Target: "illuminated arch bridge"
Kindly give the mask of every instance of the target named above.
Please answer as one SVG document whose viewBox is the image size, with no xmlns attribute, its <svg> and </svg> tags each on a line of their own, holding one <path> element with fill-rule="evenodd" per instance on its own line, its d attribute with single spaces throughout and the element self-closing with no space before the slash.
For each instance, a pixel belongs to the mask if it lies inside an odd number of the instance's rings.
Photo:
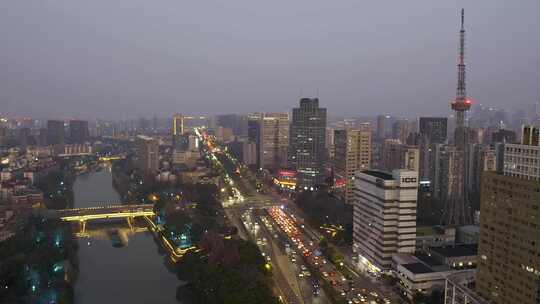
<svg viewBox="0 0 540 304">
<path fill-rule="evenodd" d="M 106 205 L 97 207 L 79 208 L 56 210 L 55 213 L 55 217 L 59 218 L 64 221 L 79 222 L 82 224 L 82 231 L 84 231 L 86 222 L 90 220 L 115 219 L 119 219 L 123 218 L 127 219 L 129 224 L 130 219 L 135 217 L 150 216 L 154 216 L 155 214 L 153 209 L 153 205 L 145 204 L 141 205 L 137 205 Z"/>
</svg>

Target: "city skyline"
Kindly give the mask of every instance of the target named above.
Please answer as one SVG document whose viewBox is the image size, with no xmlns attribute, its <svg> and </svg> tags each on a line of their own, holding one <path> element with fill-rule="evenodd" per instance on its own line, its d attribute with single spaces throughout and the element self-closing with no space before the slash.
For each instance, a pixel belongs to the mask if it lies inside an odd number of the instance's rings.
<svg viewBox="0 0 540 304">
<path fill-rule="evenodd" d="M 318 96 L 334 114 L 374 115 L 378 113 L 412 115 L 421 112 L 445 116 L 449 114 L 447 104 L 453 97 L 455 74 L 452 63 L 456 61 L 455 32 L 459 25 L 456 18 L 462 5 L 467 9 L 471 51 L 465 61 L 474 72 L 467 75 L 473 102 L 501 108 L 514 107 L 526 108 L 540 100 L 535 85 L 540 76 L 536 66 L 540 34 L 534 25 L 539 4 L 535 1 L 521 2 L 519 9 L 500 2 L 440 4 L 421 2 L 398 4 L 389 9 L 383 5 L 346 2 L 336 6 L 320 2 L 288 4 L 286 11 L 280 4 L 259 5 L 241 1 L 222 6 L 208 4 L 190 4 L 187 8 L 172 4 L 165 9 L 136 2 L 125 12 L 122 0 L 109 5 L 98 21 L 93 17 L 99 11 L 99 2 L 90 4 L 56 3 L 33 7 L 24 3 L 3 3 L 1 20 L 7 24 L 17 19 L 16 37 L 6 25 L 0 35 L 7 40 L 0 85 L 0 100 L 6 115 L 97 117 L 121 119 L 144 116 L 168 116 L 172 113 L 269 112 L 290 111 L 290 106 L 300 97 Z M 142 19 L 127 26 L 117 21 L 122 15 Z M 202 22 L 193 16 L 203 12 L 209 22 Z M 31 17 L 20 22 L 21 15 Z"/>
</svg>

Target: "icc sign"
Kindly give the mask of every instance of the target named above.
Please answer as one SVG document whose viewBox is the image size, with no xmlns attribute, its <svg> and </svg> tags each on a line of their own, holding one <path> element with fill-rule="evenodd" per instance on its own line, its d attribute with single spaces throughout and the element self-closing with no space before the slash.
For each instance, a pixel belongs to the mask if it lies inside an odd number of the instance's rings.
<svg viewBox="0 0 540 304">
<path fill-rule="evenodd" d="M 401 180 L 402 183 L 417 183 L 417 178 L 415 177 L 402 177 Z"/>
</svg>

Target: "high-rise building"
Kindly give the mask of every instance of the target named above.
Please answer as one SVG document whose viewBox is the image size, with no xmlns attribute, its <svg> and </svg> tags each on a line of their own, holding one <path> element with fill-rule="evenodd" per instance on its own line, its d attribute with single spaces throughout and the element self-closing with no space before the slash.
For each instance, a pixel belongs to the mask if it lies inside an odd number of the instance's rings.
<svg viewBox="0 0 540 304">
<path fill-rule="evenodd" d="M 390 269 L 392 262 L 392 256 L 396 253 L 414 253 L 416 238 L 416 220 L 418 185 L 418 172 L 406 170 L 395 170 L 390 174 L 379 171 L 357 171 L 354 182 L 355 186 L 354 191 L 356 196 L 353 212 L 353 249 L 359 256 L 359 260 L 369 269 L 376 271 Z"/>
<path fill-rule="evenodd" d="M 380 164 L 380 168 L 385 171 L 390 172 L 396 169 L 405 169 L 417 172 L 419 171 L 420 159 L 419 150 L 417 146 L 413 146 L 404 144 L 399 140 L 395 139 L 386 139 L 382 144 L 381 149 Z"/>
<path fill-rule="evenodd" d="M 159 170 L 159 144 L 158 140 L 144 135 L 138 135 L 137 138 L 137 149 L 138 167 L 141 172 L 145 175 L 151 175 L 157 173 Z"/>
<path fill-rule="evenodd" d="M 422 137 L 426 138 L 429 143 L 434 144 L 442 144 L 446 142 L 447 136 L 447 117 L 419 117 L 419 132 Z"/>
<path fill-rule="evenodd" d="M 69 138 L 72 143 L 84 143 L 88 140 L 89 134 L 88 121 L 78 120 L 70 120 L 69 123 Z"/>
<path fill-rule="evenodd" d="M 517 141 L 517 137 L 515 132 L 511 130 L 500 129 L 492 133 L 491 142 L 492 143 L 516 143 Z"/>
<path fill-rule="evenodd" d="M 215 124 L 216 124 L 215 128 L 221 127 L 231 129 L 234 135 L 239 136 L 245 136 L 247 132 L 248 126 L 248 117 L 243 115 L 233 114 L 227 114 L 223 115 L 217 115 L 215 118 Z"/>
<path fill-rule="evenodd" d="M 260 155 L 261 147 L 261 127 L 262 113 L 253 113 L 248 116 L 248 141 L 255 143 L 256 153 L 256 159 L 255 164 L 258 168 L 262 168 L 261 165 Z"/>
<path fill-rule="evenodd" d="M 400 143 L 405 144 L 409 135 L 411 132 L 411 125 L 409 121 L 407 120 L 402 119 L 395 121 L 392 125 L 392 138 L 400 141 Z"/>
<path fill-rule="evenodd" d="M 522 144 L 524 145 L 535 146 L 539 146 L 540 144 L 540 127 L 529 125 L 524 125 L 522 131 Z"/>
<path fill-rule="evenodd" d="M 178 150 L 186 150 L 179 147 L 185 147 L 186 138 L 184 137 L 185 129 L 184 116 L 178 113 L 173 115 L 171 128 L 172 142 L 173 146 Z"/>
<path fill-rule="evenodd" d="M 65 134 L 64 121 L 58 120 L 50 120 L 48 121 L 47 122 L 47 141 L 48 145 L 60 145 L 65 143 Z"/>
<path fill-rule="evenodd" d="M 450 154 L 452 161 L 449 163 L 453 166 L 449 172 L 455 176 L 449 176 L 450 185 L 449 183 L 450 194 L 445 201 L 442 222 L 446 225 L 464 225 L 472 223 L 472 211 L 470 208 L 468 198 L 468 188 L 465 181 L 468 179 L 468 159 L 468 155 L 467 151 L 469 142 L 469 130 L 466 124 L 465 118 L 466 112 L 471 108 L 471 101 L 467 98 L 465 78 L 465 40 L 464 17 L 464 10 L 461 11 L 461 19 L 460 42 L 458 65 L 458 76 L 456 96 L 450 107 L 454 110 L 456 119 L 456 125 L 454 135 L 454 148 Z"/>
<path fill-rule="evenodd" d="M 344 130 L 334 130 L 335 151 L 334 160 L 334 174 L 336 181 L 340 180 L 343 186 L 341 191 L 342 196 L 346 203 L 352 203 L 354 200 L 354 175 L 357 170 L 368 170 L 371 166 L 371 130 L 349 129 Z"/>
<path fill-rule="evenodd" d="M 387 138 L 389 133 L 390 125 L 390 121 L 391 117 L 388 115 L 378 115 L 377 118 L 377 130 L 376 134 L 378 142 L 379 141 L 381 141 Z"/>
<path fill-rule="evenodd" d="M 319 108 L 319 98 L 301 98 L 299 107 L 293 109 L 292 118 L 292 123 L 290 129 L 290 143 L 289 166 L 297 171 L 298 182 L 297 187 L 300 189 L 310 189 L 317 185 L 322 183 L 324 179 L 326 124 L 326 108 Z"/>
<path fill-rule="evenodd" d="M 469 150 L 470 155 L 468 159 L 470 168 L 469 173 L 470 171 L 468 183 L 471 193 L 480 193 L 481 181 L 481 175 L 486 171 L 497 171 L 497 154 L 495 148 L 491 146 L 479 144 L 474 144 Z"/>
<path fill-rule="evenodd" d="M 183 135 L 185 131 L 184 117 L 182 114 L 178 114 L 178 113 L 173 115 L 172 126 L 172 133 L 173 137 L 181 135 Z"/>
<path fill-rule="evenodd" d="M 501 304 L 514 303 L 527 304 L 540 303 L 540 204 L 540 180 L 527 179 L 515 176 L 509 176 L 493 172 L 483 174 L 481 196 L 479 257 L 478 270 L 476 277 L 476 291 L 493 304 Z"/>
<path fill-rule="evenodd" d="M 524 126 L 523 129 L 522 140 L 522 144 L 504 144 L 504 162 L 503 171 L 505 175 L 516 177 L 523 179 L 540 181 L 540 143 L 539 138 L 540 128 L 531 126 Z"/>
<path fill-rule="evenodd" d="M 282 167 L 287 167 L 287 151 L 289 144 L 289 113 L 263 113 L 260 122 L 260 152 L 260 167 L 276 170 Z"/>
<path fill-rule="evenodd" d="M 328 160 L 332 160 L 334 158 L 335 152 L 335 146 L 334 133 L 335 129 L 333 128 L 327 127 L 326 130 L 326 144 L 327 156 Z"/>
</svg>

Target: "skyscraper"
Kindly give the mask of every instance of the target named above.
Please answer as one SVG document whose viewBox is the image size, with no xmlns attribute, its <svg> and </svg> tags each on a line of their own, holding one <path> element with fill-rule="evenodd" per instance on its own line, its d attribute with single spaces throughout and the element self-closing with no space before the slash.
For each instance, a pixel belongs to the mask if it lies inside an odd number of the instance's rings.
<svg viewBox="0 0 540 304">
<path fill-rule="evenodd" d="M 69 123 L 69 138 L 72 143 L 83 143 L 87 141 L 89 136 L 88 121 L 78 120 L 70 120 Z"/>
<path fill-rule="evenodd" d="M 380 163 L 380 167 L 384 170 L 388 172 L 398 169 L 405 169 L 418 172 L 420 160 L 419 159 L 419 150 L 417 146 L 413 146 L 404 144 L 400 141 L 396 139 L 387 139 L 382 143 L 381 150 Z"/>
<path fill-rule="evenodd" d="M 354 191 L 356 197 L 353 212 L 353 248 L 359 255 L 359 261 L 372 270 L 377 271 L 390 269 L 394 253 L 414 253 L 416 241 L 416 215 L 418 188 L 418 172 L 406 170 L 395 170 L 390 174 L 379 171 L 357 171 L 355 177 L 355 186 Z"/>
<path fill-rule="evenodd" d="M 261 168 L 260 152 L 261 148 L 261 127 L 262 113 L 253 113 L 248 116 L 248 141 L 255 143 L 255 150 L 256 148 L 255 155 L 256 155 L 255 164 L 258 168 Z"/>
<path fill-rule="evenodd" d="M 184 117 L 182 114 L 178 114 L 178 113 L 173 115 L 172 128 L 172 135 L 175 136 L 184 134 Z"/>
<path fill-rule="evenodd" d="M 390 125 L 390 119 L 391 117 L 387 115 L 378 115 L 377 118 L 377 133 L 376 133 L 378 142 L 379 141 L 381 141 L 387 138 L 388 132 Z"/>
<path fill-rule="evenodd" d="M 158 140 L 152 138 L 144 135 L 139 135 L 136 142 L 137 144 L 137 150 L 138 166 L 140 171 L 145 175 L 151 175 L 157 173 L 159 169 L 159 145 Z"/>
<path fill-rule="evenodd" d="M 349 129 L 344 130 L 335 130 L 334 133 L 335 153 L 334 160 L 334 172 L 336 181 L 339 180 L 344 182 L 341 193 L 346 203 L 352 203 L 354 200 L 354 195 L 353 191 L 354 185 L 354 175 L 357 170 L 366 170 L 371 168 L 371 130 Z"/>
<path fill-rule="evenodd" d="M 324 178 L 325 145 L 326 119 L 326 108 L 320 108 L 318 98 L 301 98 L 299 107 L 293 109 L 292 118 L 292 123 L 290 129 L 290 143 L 289 166 L 297 171 L 298 177 L 298 185 L 299 189 L 310 189 L 316 185 L 322 183 Z"/>
<path fill-rule="evenodd" d="M 469 133 L 468 129 L 465 124 L 465 113 L 471 108 L 471 102 L 467 97 L 465 79 L 465 61 L 464 56 L 465 44 L 464 11 L 462 8 L 461 15 L 460 46 L 459 50 L 457 87 L 455 100 L 451 104 L 451 108 L 455 111 L 456 121 L 456 125 L 454 135 L 455 148 L 449 154 L 451 167 L 450 174 L 456 175 L 448 177 L 452 182 L 449 186 L 450 194 L 445 201 L 442 223 L 448 225 L 460 225 L 469 224 L 472 220 L 472 211 L 469 207 L 466 182 L 468 178 L 467 153 Z"/>
<path fill-rule="evenodd" d="M 285 167 L 287 163 L 287 151 L 289 143 L 289 113 L 264 113 L 261 118 L 260 125 L 260 154 L 261 167 L 276 170 L 281 167 Z"/>
<path fill-rule="evenodd" d="M 64 121 L 58 120 L 50 120 L 48 121 L 47 122 L 47 144 L 50 145 L 60 145 L 65 143 L 65 136 Z"/>
<path fill-rule="evenodd" d="M 476 291 L 493 304 L 506 304 L 510 303 L 531 304 L 540 303 L 540 230 L 540 181 L 499 174 L 494 172 L 488 172 L 483 174 L 481 196 L 479 257 L 478 270 L 476 278 Z"/>
<path fill-rule="evenodd" d="M 442 144 L 446 142 L 447 136 L 447 117 L 419 117 L 419 132 L 422 137 L 427 139 L 428 142 L 434 144 Z"/>
</svg>

